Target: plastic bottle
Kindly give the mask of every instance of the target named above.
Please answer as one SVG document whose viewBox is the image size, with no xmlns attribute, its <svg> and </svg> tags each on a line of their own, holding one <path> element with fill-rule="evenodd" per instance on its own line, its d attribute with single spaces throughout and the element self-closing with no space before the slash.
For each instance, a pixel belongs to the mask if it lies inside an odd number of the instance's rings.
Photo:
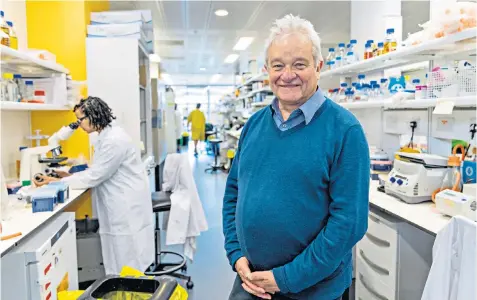
<svg viewBox="0 0 477 300">
<path fill-rule="evenodd" d="M 354 54 L 354 52 L 351 52 L 351 51 L 347 53 L 346 60 L 346 64 L 352 64 L 356 62 L 356 58 Z"/>
<path fill-rule="evenodd" d="M 420 85 L 420 80 L 418 79 L 414 79 L 409 83 L 408 81 L 406 84 L 406 90 L 410 90 L 414 91 L 416 90 L 416 86 Z"/>
<path fill-rule="evenodd" d="M 387 78 L 381 78 L 380 81 L 380 88 L 381 92 L 380 93 L 383 97 L 387 97 L 389 96 L 389 92 L 388 87 L 389 83 Z"/>
<path fill-rule="evenodd" d="M 16 85 L 17 91 L 17 96 L 15 100 L 15 102 L 20 102 L 22 98 L 23 86 L 24 85 L 21 79 L 22 78 L 21 75 L 17 74 L 14 74 L 14 79 L 13 79 Z"/>
<path fill-rule="evenodd" d="M 29 80 L 28 80 L 26 81 L 25 82 L 25 89 L 23 95 L 23 101 L 27 101 L 35 99 L 34 98 L 34 86 L 33 81 Z"/>
<path fill-rule="evenodd" d="M 5 96 L 4 101 L 15 101 L 15 99 L 18 99 L 18 88 L 16 84 L 13 79 L 15 79 L 14 78 L 13 74 L 9 73 L 3 73 L 5 92 L 4 90 Z"/>
<path fill-rule="evenodd" d="M 379 56 L 385 54 L 384 49 L 384 43 L 382 42 L 378 42 L 378 48 L 377 55 Z"/>
<path fill-rule="evenodd" d="M 373 57 L 372 48 L 371 44 L 368 44 L 368 42 L 365 46 L 364 59 L 369 59 Z"/>
<path fill-rule="evenodd" d="M 365 74 L 358 74 L 358 84 L 362 87 L 365 83 Z"/>
<path fill-rule="evenodd" d="M 345 43 L 339 43 L 338 47 L 339 47 L 338 53 L 336 55 L 341 57 L 345 57 L 346 53 L 345 50 Z"/>
<path fill-rule="evenodd" d="M 335 58 L 335 49 L 333 48 L 329 48 L 328 57 L 327 55 L 326 61 L 329 62 L 334 60 Z"/>
<path fill-rule="evenodd" d="M 350 46 L 351 44 L 349 52 L 353 52 L 354 58 L 354 62 L 359 61 L 359 59 L 357 51 L 357 41 L 356 39 L 352 39 L 351 41 L 350 39 Z"/>
<path fill-rule="evenodd" d="M 335 61 L 331 61 L 327 63 L 329 63 L 329 69 L 331 70 L 335 68 Z"/>
<path fill-rule="evenodd" d="M 348 86 L 349 85 L 345 82 L 344 82 L 340 84 L 340 86 L 338 98 L 338 102 L 344 102 L 346 99 L 346 93 Z"/>
<path fill-rule="evenodd" d="M 332 100 L 336 102 L 340 101 L 339 100 L 339 89 L 337 88 L 336 87 L 333 91 L 333 96 Z"/>
<path fill-rule="evenodd" d="M 341 56 L 337 56 L 335 59 L 335 68 L 338 68 L 343 66 L 343 61 Z"/>
<path fill-rule="evenodd" d="M 354 100 L 354 92 L 351 90 L 347 90 L 345 94 L 345 98 L 344 102 L 348 103 L 352 103 Z"/>
<path fill-rule="evenodd" d="M 1 44 L 5 46 L 10 46 L 10 36 L 9 38 L 10 29 L 8 25 L 5 20 L 4 13 L 4 11 L 0 11 L 0 28 L 3 32 L 1 40 Z"/>
<path fill-rule="evenodd" d="M 368 44 L 371 46 L 372 57 L 374 57 L 378 56 L 378 48 L 376 44 L 375 45 L 374 40 L 368 40 L 367 43 Z"/>
<path fill-rule="evenodd" d="M 384 45 L 384 52 L 387 53 L 394 51 L 397 49 L 397 42 L 394 33 L 394 28 L 390 28 L 386 30 L 386 37 Z"/>
<path fill-rule="evenodd" d="M 10 47 L 16 50 L 18 50 L 18 38 L 15 31 L 13 24 L 13 22 L 9 21 L 7 21 L 7 23 L 9 27 L 10 46 Z"/>
</svg>

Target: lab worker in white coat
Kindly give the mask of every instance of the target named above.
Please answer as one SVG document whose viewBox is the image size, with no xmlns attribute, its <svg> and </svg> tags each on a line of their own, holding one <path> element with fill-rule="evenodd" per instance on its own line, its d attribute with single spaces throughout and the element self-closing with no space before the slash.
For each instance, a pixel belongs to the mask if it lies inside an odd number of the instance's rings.
<svg viewBox="0 0 477 300">
<path fill-rule="evenodd" d="M 199 197 L 187 154 L 169 154 L 166 158 L 164 169 L 164 178 L 163 187 L 164 191 L 171 191 L 171 206 L 167 228 L 166 245 L 184 244 L 184 255 L 192 261 L 197 248 L 196 242 L 196 238 L 202 232 L 208 230 L 208 226 L 204 211 Z"/>
<path fill-rule="evenodd" d="M 73 174 L 59 172 L 62 181 L 68 183 L 72 189 L 92 188 L 92 195 L 100 227 L 99 232 L 101 241 L 103 261 L 106 274 L 118 274 L 125 265 L 144 272 L 154 260 L 154 231 L 151 195 L 145 169 L 142 162 L 139 151 L 125 131 L 114 123 L 114 117 L 110 108 L 103 100 L 93 97 L 88 97 L 75 106 L 74 111 L 80 127 L 88 133 L 98 132 L 98 138 L 94 146 L 93 162 L 87 170 Z M 42 177 L 43 181 L 35 184 L 40 185 L 60 179 Z"/>
<path fill-rule="evenodd" d="M 423 293 L 421 300 L 466 300 L 477 299 L 477 223 L 474 222 L 464 217 L 456 216 L 451 219 L 446 227 L 439 231 L 436 237 L 433 248 L 433 261 Z"/>
</svg>

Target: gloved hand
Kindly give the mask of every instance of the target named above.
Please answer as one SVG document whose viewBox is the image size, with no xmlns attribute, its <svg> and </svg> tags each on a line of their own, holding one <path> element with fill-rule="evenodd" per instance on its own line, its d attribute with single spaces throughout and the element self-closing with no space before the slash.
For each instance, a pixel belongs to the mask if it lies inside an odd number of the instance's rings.
<svg viewBox="0 0 477 300">
<path fill-rule="evenodd" d="M 47 184 L 51 182 L 58 181 L 60 181 L 60 179 L 51 177 L 38 174 L 34 176 L 34 182 L 37 187 L 40 187 Z"/>
</svg>

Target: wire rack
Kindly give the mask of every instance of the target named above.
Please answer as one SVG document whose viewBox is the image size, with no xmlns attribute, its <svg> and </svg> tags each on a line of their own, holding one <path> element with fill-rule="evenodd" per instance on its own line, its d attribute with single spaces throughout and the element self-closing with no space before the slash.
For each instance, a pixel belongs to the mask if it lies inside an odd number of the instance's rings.
<svg viewBox="0 0 477 300">
<path fill-rule="evenodd" d="M 427 86 L 428 86 L 426 98 L 440 98 L 459 97 L 476 95 L 476 66 L 468 66 L 470 67 L 460 68 L 456 67 L 452 68 L 443 68 L 429 73 Z"/>
</svg>

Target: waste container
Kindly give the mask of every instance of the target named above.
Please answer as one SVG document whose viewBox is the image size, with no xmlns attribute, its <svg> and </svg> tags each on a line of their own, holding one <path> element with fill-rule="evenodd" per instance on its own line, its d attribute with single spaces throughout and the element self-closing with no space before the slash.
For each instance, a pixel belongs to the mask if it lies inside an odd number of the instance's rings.
<svg viewBox="0 0 477 300">
<path fill-rule="evenodd" d="M 94 300 L 98 299 L 107 300 L 185 300 L 188 298 L 187 292 L 172 278 L 164 276 L 155 278 L 147 277 L 122 277 L 111 275 L 97 281 L 84 292 L 77 300 Z"/>
<path fill-rule="evenodd" d="M 187 133 L 183 133 L 182 138 L 182 144 L 183 146 L 187 146 L 189 142 L 189 134 Z"/>
</svg>

